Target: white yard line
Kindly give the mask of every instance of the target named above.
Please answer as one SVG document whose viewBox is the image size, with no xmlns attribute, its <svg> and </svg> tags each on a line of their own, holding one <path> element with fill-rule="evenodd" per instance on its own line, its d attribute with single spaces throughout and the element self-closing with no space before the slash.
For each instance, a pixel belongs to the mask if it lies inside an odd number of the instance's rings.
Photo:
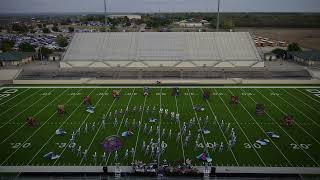
<svg viewBox="0 0 320 180">
<path fill-rule="evenodd" d="M 180 140 L 182 151 L 184 162 L 185 164 L 186 162 L 186 161 L 184 149 L 182 138 L 182 134 L 180 137 Z M 176 113 L 179 113 L 179 107 L 178 109 L 177 99 L 175 95 L 176 112 L 177 111 Z M 178 122 L 180 133 L 181 131 L 181 123 L 180 120 L 181 122 L 181 118 Z"/>
<path fill-rule="evenodd" d="M 161 128 L 162 114 L 161 115 L 160 111 L 158 111 L 159 115 L 159 128 L 160 130 L 158 139 L 159 137 L 160 141 L 161 143 Z M 160 88 L 160 96 L 159 109 L 163 108 L 162 107 L 162 88 Z M 157 164 L 158 162 L 158 167 L 160 167 L 160 159 L 161 153 L 159 153 L 158 157 L 158 161 Z"/>
<path fill-rule="evenodd" d="M 141 116 L 140 120 L 141 122 L 141 126 L 140 124 L 137 136 L 137 139 L 135 144 L 134 155 L 133 153 L 132 163 L 134 163 L 135 159 L 136 152 L 137 150 L 137 146 L 139 139 L 140 135 L 139 137 L 140 133 L 141 127 L 143 123 L 143 118 L 145 106 L 146 102 L 147 96 L 145 96 L 143 107 Z"/>
<path fill-rule="evenodd" d="M 102 126 L 102 123 L 100 123 L 100 125 L 97 131 L 92 139 L 92 140 L 89 145 L 87 149 L 88 151 L 89 152 L 92 145 L 94 141 Z M 110 111 L 113 106 L 113 105 L 116 100 L 114 99 L 108 110 L 106 114 L 109 114 Z M 81 166 L 82 163 L 84 159 L 82 158 L 79 165 Z"/>
<path fill-rule="evenodd" d="M 234 116 L 232 112 L 231 112 L 229 108 L 221 97 L 220 95 L 219 97 L 220 99 L 223 103 L 230 114 L 233 118 L 234 120 L 237 124 L 240 129 L 246 138 L 248 142 L 251 146 L 252 147 L 254 147 L 246 134 L 245 133 L 241 126 L 240 125 L 237 120 Z M 260 155 L 255 148 L 252 149 L 256 152 L 256 153 L 263 164 L 265 166 L 266 166 L 265 162 L 263 160 Z M 215 92 L 218 93 L 216 90 L 215 88 Z"/>
<path fill-rule="evenodd" d="M 28 123 L 26 122 L 24 123 L 17 129 L 12 133 L 5 139 L 1 142 L 0 143 L 1 144 L 3 144 L 5 142 L 16 133 L 21 129 Z M 55 100 L 53 100 L 40 110 L 35 114 L 32 116 L 35 116 L 42 112 L 45 108 L 46 110 L 46 107 L 50 105 L 54 101 L 63 94 L 64 94 L 65 91 L 68 91 L 66 90 L 55 98 L 53 99 Z M 9 122 L 15 118 L 16 116 L 13 118 L 5 124 L 2 126 L 1 127 L 5 126 Z M 32 104 L 31 106 L 30 106 L 23 111 L 21 112 L 23 112 L 33 106 Z M 35 102 L 37 102 L 45 97 L 47 96 L 45 96 L 41 98 L 37 101 Z M 51 93 L 53 91 L 55 91 L 53 90 L 51 91 L 49 92 Z M 18 115 L 21 114 L 20 112 Z"/>
<path fill-rule="evenodd" d="M 279 148 L 273 141 L 273 139 L 272 139 L 268 136 L 266 132 L 259 124 L 259 122 L 258 124 L 255 118 L 254 118 L 244 105 L 239 101 L 239 103 L 248 114 L 251 118 L 261 130 L 267 137 L 270 141 L 277 149 L 286 160 L 290 165 L 291 166 L 293 166 L 291 162 L 289 160 Z M 232 94 L 233 94 L 230 90 L 229 88 L 228 91 Z M 244 92 L 242 89 L 240 90 Z"/>
<path fill-rule="evenodd" d="M 301 129 L 306 133 L 314 140 L 320 145 L 320 142 L 313 136 L 308 132 L 296 121 L 295 120 L 295 124 L 299 126 L 297 127 L 301 127 L 299 128 Z M 289 115 L 281 109 L 271 101 L 268 99 L 270 98 L 267 98 L 269 101 L 270 102 L 281 111 L 284 115 Z M 302 112 L 298 110 L 297 109 L 282 98 L 280 97 L 282 96 L 277 96 L 279 97 L 287 103 L 292 107 L 294 107 L 297 111 Z M 262 94 L 262 93 L 255 89 L 255 90 L 261 94 Z M 272 93 L 273 91 L 269 89 Z M 306 117 L 310 119 L 309 117 L 305 116 Z M 263 96 L 265 97 L 264 94 Z M 312 118 L 311 120 L 313 121 Z"/>
<path fill-rule="evenodd" d="M 314 101 L 318 103 L 320 103 L 320 101 L 319 101 L 313 97 L 311 96 L 307 93 L 296 88 L 294 89 L 299 92 L 308 97 Z M 309 89 L 313 87 L 305 87 Z M 317 89 L 320 88 L 319 86 L 318 88 L 315 89 Z"/>
<path fill-rule="evenodd" d="M 38 128 L 21 144 L 23 144 L 27 143 L 27 141 L 33 137 L 39 130 L 41 130 L 42 127 L 55 115 L 56 115 L 56 112 L 55 112 Z M 0 166 L 1 166 L 9 160 L 22 146 L 18 146 L 20 147 L 18 148 L 12 153 L 2 162 Z M 51 101 L 51 103 L 50 103 L 46 106 L 44 107 L 46 107 L 57 99 L 59 97 L 65 93 L 68 89 L 66 89 L 62 94 L 61 92 L 58 96 L 57 95 L 55 99 Z M 66 102 L 68 103 L 72 98 L 71 98 Z M 40 110 L 37 114 L 40 112 L 41 112 Z M 2 144 L 4 141 L 1 143 Z"/>
<path fill-rule="evenodd" d="M 286 100 L 280 96 L 277 96 L 284 101 L 289 105 L 292 107 L 301 114 L 305 117 L 310 120 L 316 125 L 320 128 L 320 125 L 308 116 L 301 111 Z M 270 88 L 269 91 L 272 91 L 270 92 L 274 93 L 274 90 L 273 92 Z"/>
<path fill-rule="evenodd" d="M 0 106 L 4 104 L 18 96 L 24 93 L 29 90 L 31 89 L 29 88 L 27 88 L 27 89 L 23 91 L 18 93 L 14 96 L 4 102 L 0 104 Z"/>
<path fill-rule="evenodd" d="M 285 89 L 281 89 L 284 91 L 289 95 L 293 97 L 295 99 L 301 102 L 306 106 L 307 106 L 311 109 L 316 113 L 320 115 L 320 114 L 319 110 L 316 109 L 303 101 L 296 97 L 286 90 Z"/>
<path fill-rule="evenodd" d="M 82 122 L 79 128 L 81 129 L 83 125 L 90 116 L 91 115 L 89 112 Z M 61 158 L 63 154 L 68 147 L 69 145 L 69 141 L 63 149 L 61 153 L 60 152 L 60 156 Z M 97 102 L 96 103 L 95 105 L 96 107 L 104 96 L 101 96 Z M 52 166 L 54 166 L 57 162 L 59 159 L 59 158 L 55 160 Z M 78 106 L 77 108 L 78 108 L 82 105 L 82 101 Z M 90 93 L 91 94 L 95 89 Z"/>
<path fill-rule="evenodd" d="M 32 158 L 26 165 L 29 165 L 36 157 L 42 150 L 51 140 L 56 134 L 55 135 L 55 131 L 51 136 L 42 146 Z M 82 101 L 79 106 L 75 109 L 73 110 L 71 114 L 67 117 L 59 127 L 59 128 L 63 127 L 63 126 L 73 114 L 82 104 Z M 79 92 L 81 89 L 78 90 L 78 91 Z M 92 90 L 91 93 L 89 95 L 93 92 Z M 75 96 L 74 94 L 73 98 Z"/>
<path fill-rule="evenodd" d="M 215 120 L 224 138 L 226 143 L 228 143 L 228 141 L 220 125 L 219 124 L 218 120 L 216 118 Z M 239 164 L 235 155 L 231 147 L 230 149 L 232 154 L 235 161 L 237 165 L 238 167 L 239 165 Z M 212 114 L 213 114 L 213 116 L 217 117 L 212 109 L 211 105 L 208 101 L 207 99 L 206 101 L 210 109 Z M 201 87 L 201 91 L 203 92 L 203 90 Z"/>
<path fill-rule="evenodd" d="M 181 88 L 189 88 L 191 89 L 196 88 L 194 89 L 201 88 L 214 88 L 218 89 L 231 88 L 242 88 L 246 89 L 246 88 L 250 89 L 254 88 L 258 89 L 273 88 L 283 88 L 290 89 L 294 88 L 298 89 L 309 88 L 320 88 L 320 86 L 271 86 L 273 85 L 267 86 L 216 86 L 212 85 L 208 86 L 187 86 L 181 85 Z M 29 86 L 3 87 L 6 88 L 17 88 L 15 89 L 24 88 L 36 89 L 39 88 L 57 88 L 55 89 L 62 88 L 70 88 L 68 89 L 77 88 L 88 89 L 92 88 L 99 89 L 118 88 L 142 88 L 146 85 L 136 86 L 111 86 L 105 85 L 107 86 Z M 163 88 L 163 89 L 167 88 L 171 89 L 173 85 L 167 85 L 163 86 L 151 86 L 148 88 Z"/>
<path fill-rule="evenodd" d="M 39 99 L 27 108 L 26 108 L 21 112 L 16 115 L 16 116 L 12 118 L 0 127 L 0 129 L 4 126 L 10 122 L 16 117 L 18 116 L 25 111 L 35 104 L 43 98 L 46 96 L 43 96 L 43 97 Z M 42 89 L 40 89 L 34 93 L 30 96 L 29 96 L 23 100 L 13 106 L 0 114 L 0 116 L 2 115 L 11 109 L 18 105 L 19 105 L 31 97 L 36 93 L 40 91 Z M 51 93 L 53 91 L 52 89 Z"/>
<path fill-rule="evenodd" d="M 199 129 L 202 129 L 200 122 L 199 122 L 197 113 L 194 108 L 194 104 L 191 96 L 190 93 L 189 89 L 187 87 L 188 94 L 191 102 L 192 108 L 194 112 L 197 122 Z M 204 137 L 204 136 L 202 131 L 201 134 L 205 147 L 207 145 L 206 141 Z"/>
<path fill-rule="evenodd" d="M 125 112 L 124 114 L 121 121 L 119 125 L 119 127 L 116 134 L 118 135 L 121 128 L 121 126 L 123 122 L 123 121 L 127 114 Z M 131 100 L 135 90 L 135 87 L 131 93 L 131 95 L 127 105 L 126 108 L 128 108 L 130 104 Z M 111 153 L 109 153 L 107 160 L 105 164 L 106 166 L 108 163 L 109 159 L 111 155 Z"/>
<path fill-rule="evenodd" d="M 295 144 L 298 144 L 297 141 L 294 140 L 291 135 L 287 133 L 282 127 L 283 126 L 281 126 L 271 117 L 267 111 L 265 112 L 270 119 L 286 134 Z M 316 163 L 318 167 L 320 165 L 305 151 L 302 147 L 301 149 L 314 163 L 315 161 L 315 165 Z M 275 106 L 273 103 L 274 102 L 272 102 L 262 94 L 260 93 L 264 98 L 270 102 Z M 257 103 L 251 96 L 247 96 L 255 103 Z"/>
</svg>

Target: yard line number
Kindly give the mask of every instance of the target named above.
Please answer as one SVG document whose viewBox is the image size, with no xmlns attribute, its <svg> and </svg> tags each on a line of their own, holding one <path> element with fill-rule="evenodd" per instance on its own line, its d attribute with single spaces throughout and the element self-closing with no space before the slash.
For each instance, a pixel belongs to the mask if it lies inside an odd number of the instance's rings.
<svg viewBox="0 0 320 180">
<path fill-rule="evenodd" d="M 31 143 L 27 142 L 29 143 L 10 143 L 12 149 L 17 149 L 21 147 L 22 148 L 29 148 L 31 145 Z"/>
<path fill-rule="evenodd" d="M 8 89 L 0 93 L 0 100 L 2 100 L 4 98 L 8 97 L 12 94 L 16 93 L 18 90 L 19 89 Z"/>
<path fill-rule="evenodd" d="M 291 143 L 290 145 L 293 149 L 297 150 L 302 149 L 308 150 L 307 149 L 311 148 L 312 145 L 310 144 L 297 144 Z"/>
<path fill-rule="evenodd" d="M 102 96 L 106 96 L 110 94 L 108 93 L 98 93 L 97 95 Z"/>
<path fill-rule="evenodd" d="M 214 147 L 215 146 L 211 143 L 207 142 L 206 144 L 206 148 L 210 148 L 213 149 Z M 199 148 L 205 148 L 203 144 L 204 143 L 198 143 L 197 146 Z M 217 144 L 216 148 L 218 146 Z"/>
<path fill-rule="evenodd" d="M 248 143 L 245 143 L 243 144 L 246 149 L 257 148 L 255 149 L 260 149 L 261 147 L 261 145 L 257 143 L 253 143 L 252 145 Z"/>
<path fill-rule="evenodd" d="M 82 94 L 80 93 L 79 93 L 73 92 L 75 93 L 71 93 L 68 95 L 73 96 L 78 96 Z"/>
<path fill-rule="evenodd" d="M 307 89 L 305 90 L 320 98 L 320 90 L 316 89 Z"/>
<path fill-rule="evenodd" d="M 223 93 L 212 93 L 213 96 L 223 96 L 225 94 Z"/>
<path fill-rule="evenodd" d="M 256 94 L 250 93 L 241 93 L 242 96 L 252 96 Z"/>
<path fill-rule="evenodd" d="M 283 94 L 277 93 L 272 92 L 272 93 L 269 94 L 272 96 L 281 96 Z"/>
<path fill-rule="evenodd" d="M 56 146 L 57 144 L 59 148 L 65 148 L 67 145 L 67 143 L 56 143 Z M 74 148 L 76 145 L 76 143 L 71 143 L 67 146 L 70 148 Z"/>
</svg>

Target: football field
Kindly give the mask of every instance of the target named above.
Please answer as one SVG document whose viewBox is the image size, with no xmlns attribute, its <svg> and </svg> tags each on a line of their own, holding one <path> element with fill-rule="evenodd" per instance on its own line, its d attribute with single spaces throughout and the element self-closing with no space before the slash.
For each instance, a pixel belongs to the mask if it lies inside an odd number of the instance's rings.
<svg viewBox="0 0 320 180">
<path fill-rule="evenodd" d="M 191 161 L 193 165 L 203 165 L 204 161 L 197 157 L 202 153 L 211 158 L 213 166 L 288 167 L 320 167 L 320 87 L 299 86 L 295 87 L 287 86 L 278 87 L 274 86 L 245 86 L 179 87 L 179 96 L 172 96 L 173 87 L 150 87 L 148 96 L 144 96 L 144 87 L 78 86 L 20 86 L 16 87 L 0 87 L 0 166 L 109 166 L 118 163 L 126 167 L 137 161 L 148 163 L 154 161 L 161 164 L 166 160 L 170 165 L 176 165 Z M 95 113 L 89 113 L 83 102 L 85 96 L 90 96 Z M 111 151 L 107 149 L 104 143 L 116 143 L 117 151 Z M 284 120 L 285 115 L 293 117 L 290 125 L 285 125 Z M 58 105 L 64 105 L 66 113 L 62 114 L 57 113 Z M 256 104 L 263 104 L 262 114 L 257 115 Z M 120 91 L 120 99 L 115 99 L 112 95 L 113 90 Z M 231 96 L 238 96 L 238 103 L 231 104 Z M 33 126 L 27 123 L 28 116 L 35 119 Z M 202 94 L 207 91 L 210 95 L 208 99 L 204 99 Z M 57 135 L 56 130 L 66 131 L 65 135 Z M 51 152 L 57 157 L 51 158 L 45 155 Z M 73 131 L 75 135 L 74 142 L 69 140 Z M 161 153 L 157 153 L 158 141 L 161 146 Z M 237 138 L 230 146 L 232 135 Z M 178 113 L 180 120 L 175 120 Z M 88 157 L 84 158 L 85 149 Z M 80 155 L 77 151 L 81 145 Z M 118 141 L 110 141 L 115 137 Z M 80 135 L 76 132 L 80 128 Z M 102 156 L 106 151 L 106 157 Z"/>
</svg>

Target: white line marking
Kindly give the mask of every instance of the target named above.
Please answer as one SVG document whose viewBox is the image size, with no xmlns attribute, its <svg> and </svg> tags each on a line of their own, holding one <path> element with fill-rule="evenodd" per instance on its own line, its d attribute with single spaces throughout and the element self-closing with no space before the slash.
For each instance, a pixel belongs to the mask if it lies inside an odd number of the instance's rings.
<svg viewBox="0 0 320 180">
<path fill-rule="evenodd" d="M 5 142 L 12 136 L 25 126 L 27 124 L 26 122 L 23 124 L 17 129 L 12 133 L 5 139 L 0 143 L 1 144 L 3 144 Z M 64 93 L 66 90 L 55 98 L 53 99 L 55 100 L 53 100 L 39 111 L 33 116 L 35 116 L 39 114 L 40 113 L 50 105 L 54 101 L 63 94 L 64 94 Z M 44 97 L 40 98 L 37 102 L 43 98 L 45 97 L 44 95 Z M 29 106 L 29 108 L 26 108 L 24 111 L 27 109 L 28 109 L 32 106 Z M 51 92 L 54 91 L 53 89 Z M 7 124 L 6 122 L 5 126 Z M 4 126 L 3 124 L 2 128 Z M 12 119 L 9 121 L 10 122 Z M 42 127 L 44 124 L 41 126 Z"/>
<path fill-rule="evenodd" d="M 279 97 L 289 105 L 295 109 L 301 114 L 306 117 L 306 118 L 310 120 L 316 125 L 319 127 L 320 127 L 320 125 L 317 123 L 312 119 L 308 116 L 306 115 L 301 111 L 286 100 L 281 97 Z M 319 114 L 319 113 L 316 109 L 316 113 Z M 304 104 L 308 106 L 308 105 L 303 102 Z M 296 98 L 295 98 L 295 99 L 299 100 Z M 312 108 L 311 106 L 310 108 Z"/>
<path fill-rule="evenodd" d="M 293 166 L 291 162 L 289 160 L 283 153 L 279 148 L 267 134 L 265 130 L 258 124 L 256 120 L 245 107 L 239 100 L 239 103 L 247 113 L 248 113 L 252 120 L 254 120 L 254 121 L 265 135 L 267 136 L 270 141 L 277 149 L 287 161 L 291 166 Z M 231 93 L 230 89 L 227 90 L 232 94 L 232 91 Z M 241 90 L 242 92 L 246 92 L 242 89 Z"/>
<path fill-rule="evenodd" d="M 159 115 L 159 130 L 160 128 L 159 137 L 161 143 L 161 132 L 162 134 L 161 129 L 162 113 L 161 115 L 160 111 L 158 111 Z M 160 96 L 159 109 L 162 108 L 162 88 L 160 88 Z M 158 157 L 158 161 L 157 164 L 158 162 L 158 167 L 160 167 L 160 159 L 161 153 L 159 153 Z"/>
<path fill-rule="evenodd" d="M 15 117 L 12 118 L 6 123 L 0 127 L 0 129 L 15 118 L 16 117 L 18 116 L 25 111 L 31 107 L 39 101 L 45 97 L 44 95 L 43 97 L 39 99 L 28 107 L 29 108 L 25 108 L 22 112 L 18 113 Z M 30 96 L 29 96 L 12 107 L 1 113 L 0 116 L 2 115 L 9 110 L 18 105 L 22 103 L 31 97 L 36 93 L 40 91 L 42 89 L 40 89 L 34 93 Z M 53 91 L 52 89 L 51 93 Z"/>
<path fill-rule="evenodd" d="M 81 129 L 83 125 L 90 116 L 92 114 L 88 113 L 84 120 L 82 122 L 79 128 Z M 68 142 L 66 146 L 65 146 L 60 154 L 61 158 L 63 154 L 68 147 L 68 146 L 70 142 Z M 96 103 L 95 105 L 96 107 L 104 96 L 103 97 L 102 95 Z M 53 162 L 53 166 L 56 164 L 59 159 L 56 159 L 54 163 Z M 82 102 L 81 102 L 78 107 L 80 107 L 82 104 Z M 90 93 L 91 94 L 93 91 Z"/>
<path fill-rule="evenodd" d="M 97 131 L 92 139 L 92 141 L 90 143 L 88 149 L 87 147 L 88 152 L 89 152 L 92 145 L 95 139 L 103 124 L 101 123 Z M 105 114 L 109 114 L 110 111 L 113 106 L 113 105 L 115 101 L 115 99 L 114 99 L 110 107 L 109 108 L 107 113 Z M 79 165 L 81 165 L 84 159 L 82 157 L 82 160 L 81 160 Z"/>
<path fill-rule="evenodd" d="M 320 103 L 320 101 L 319 101 L 313 97 L 311 96 L 307 93 L 296 88 L 294 89 L 299 92 L 308 97 L 314 101 L 318 103 Z M 315 89 L 319 88 L 320 88 L 320 87 L 318 87 Z M 307 86 L 306 88 L 308 88 Z M 310 88 L 312 88 L 311 86 Z"/>
<path fill-rule="evenodd" d="M 140 136 L 139 137 L 141 128 L 143 122 L 143 118 L 145 106 L 146 102 L 147 96 L 145 96 L 144 101 L 142 112 L 140 120 L 141 122 L 141 126 L 140 124 L 137 136 L 137 139 L 135 145 L 135 149 L 134 154 L 132 159 L 132 163 L 134 163 L 135 157 L 136 154 L 138 141 Z"/>
<path fill-rule="evenodd" d="M 42 150 L 51 140 L 56 134 L 55 135 L 55 131 L 51 136 L 46 142 L 37 152 L 27 164 L 28 165 L 31 163 Z M 73 114 L 80 106 L 82 103 L 77 107 L 77 108 L 72 111 L 72 112 L 64 121 L 59 127 L 59 128 L 63 127 L 63 126 Z M 81 90 L 80 88 L 78 92 Z M 72 98 L 74 97 L 73 95 Z"/>
<path fill-rule="evenodd" d="M 192 108 L 196 117 L 198 123 L 199 129 L 203 129 L 202 128 L 198 119 L 198 117 L 197 113 L 194 108 L 194 104 L 191 96 L 190 93 L 189 89 L 187 87 L 187 89 L 189 96 L 191 102 Z M 201 132 L 201 134 L 205 147 L 206 145 L 207 144 L 203 134 L 203 132 Z"/>
<path fill-rule="evenodd" d="M 270 119 L 277 124 L 280 129 L 296 144 L 298 144 L 283 128 L 277 123 L 276 122 L 269 114 L 268 112 L 265 112 Z M 301 148 L 308 157 L 317 164 L 318 167 L 319 165 L 306 151 L 302 148 Z M 281 111 L 276 105 L 261 93 L 255 89 L 254 90 L 261 94 L 264 98 L 270 102 Z M 256 102 L 250 95 L 249 98 L 251 98 L 256 104 Z"/>
<path fill-rule="evenodd" d="M 45 125 L 56 113 L 55 111 L 39 128 L 37 128 L 37 130 L 32 133 L 22 144 L 24 144 L 30 139 Z M 18 148 L 6 158 L 4 162 L 2 162 L 0 166 L 1 166 L 11 158 L 22 146 L 21 146 Z M 46 107 L 53 102 L 59 97 L 67 91 L 68 89 L 65 90 L 65 91 L 57 96 L 56 97 L 56 98 L 49 103 Z M 72 99 L 70 98 L 67 102 L 68 102 Z M 40 112 L 39 110 L 38 114 Z M 1 145 L 3 143 L 2 141 Z M 9 138 L 11 135 L 8 137 Z"/>
<path fill-rule="evenodd" d="M 215 119 L 216 122 L 224 138 L 226 143 L 228 143 L 228 141 L 221 127 L 218 122 L 219 121 Z M 211 104 L 207 101 L 209 100 L 206 100 L 207 104 L 208 105 L 210 109 L 212 114 L 215 116 L 216 116 L 213 110 L 212 109 Z M 239 164 L 231 147 L 230 149 L 235 161 L 236 161 L 237 166 L 239 166 Z M 203 89 L 201 88 L 202 93 L 203 93 Z"/>
<path fill-rule="evenodd" d="M 237 120 L 234 116 L 232 112 L 231 112 L 229 108 L 221 97 L 220 95 L 219 97 L 220 99 L 223 103 L 232 117 L 233 117 L 234 121 L 235 121 L 242 132 L 246 138 L 248 142 L 251 146 L 252 148 L 253 146 L 247 135 L 246 135 L 244 131 L 240 125 Z M 261 161 L 264 165 L 265 167 L 266 165 L 265 163 L 259 154 L 254 147 L 253 149 L 256 153 Z M 216 93 L 218 92 L 216 91 L 218 90 L 214 89 Z"/>
<path fill-rule="evenodd" d="M 88 89 L 92 88 L 99 89 L 118 88 L 142 88 L 146 85 L 136 86 L 111 86 L 105 85 L 107 86 L 19 86 L 3 87 L 6 88 L 17 88 L 15 89 L 24 88 L 36 89 L 39 88 L 49 88 L 47 89 L 54 88 L 70 88 L 68 89 L 77 88 Z M 181 88 L 191 88 L 189 89 L 198 88 L 214 88 L 218 89 L 223 88 L 221 89 L 228 88 L 246 88 L 250 89 L 253 88 L 260 89 L 271 88 L 269 87 L 276 88 L 285 88 L 289 89 L 294 88 L 300 89 L 307 88 L 319 88 L 319 86 L 271 86 L 234 86 L 236 85 L 232 86 L 203 86 L 199 85 L 201 86 L 181 86 Z M 168 85 L 164 86 L 151 86 L 148 88 L 163 88 L 163 89 L 167 88 L 171 89 L 174 85 Z"/>
<path fill-rule="evenodd" d="M 320 145 L 320 142 L 313 136 L 309 133 L 296 121 L 295 120 L 295 124 L 299 126 L 297 127 L 301 127 L 299 128 L 301 129 L 305 132 Z M 291 106 L 292 107 L 294 108 L 299 112 L 309 119 L 311 118 L 308 117 L 299 110 L 297 109 L 285 100 L 280 96 L 279 95 L 280 99 L 281 99 Z M 289 115 L 277 106 L 275 105 L 284 115 Z M 269 91 L 273 92 L 272 90 L 268 89 Z M 261 94 L 259 91 L 258 92 Z M 311 120 L 314 122 L 312 119 Z"/>
<path fill-rule="evenodd" d="M 301 102 L 305 105 L 307 106 L 315 112 L 315 113 L 320 114 L 319 110 L 317 110 L 308 104 L 296 97 L 286 90 L 285 89 L 281 89 L 284 91 L 289 95 L 293 97 L 295 99 Z"/>
<path fill-rule="evenodd" d="M 182 138 L 182 134 L 180 137 L 180 141 L 183 155 L 184 163 L 186 163 L 186 161 L 184 149 Z M 178 109 L 177 99 L 175 95 L 175 99 L 176 109 L 177 113 L 179 113 L 179 107 Z M 181 132 L 181 124 L 180 120 L 181 122 L 181 118 L 178 122 L 178 124 L 180 132 Z"/>
<path fill-rule="evenodd" d="M 14 96 L 4 102 L 0 104 L 0 106 L 4 104 L 18 96 L 24 93 L 29 90 L 31 89 L 29 88 L 23 91 L 18 93 Z M 14 89 L 13 87 L 12 89 Z"/>
<path fill-rule="evenodd" d="M 119 127 L 116 134 L 118 135 L 121 128 L 121 126 L 123 122 L 123 121 L 127 114 L 125 112 L 124 114 L 121 121 L 119 125 Z M 126 107 L 129 107 L 130 103 L 134 93 L 135 89 L 136 88 L 134 88 L 131 94 L 130 98 Z M 107 160 L 105 164 L 107 165 L 110 157 L 111 155 L 111 153 L 109 153 Z"/>
</svg>

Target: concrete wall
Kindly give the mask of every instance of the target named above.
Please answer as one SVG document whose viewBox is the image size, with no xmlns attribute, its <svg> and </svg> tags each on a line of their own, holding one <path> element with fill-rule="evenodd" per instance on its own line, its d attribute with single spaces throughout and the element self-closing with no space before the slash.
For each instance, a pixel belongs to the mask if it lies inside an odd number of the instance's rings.
<svg viewBox="0 0 320 180">
<path fill-rule="evenodd" d="M 296 79 L 288 80 L 289 79 L 281 80 L 248 80 L 239 78 L 227 79 L 218 79 L 210 80 L 206 79 L 202 80 L 196 80 L 192 79 L 188 80 L 178 80 L 180 79 L 172 80 L 163 80 L 159 79 L 147 80 L 124 80 L 126 79 L 120 80 L 100 80 L 85 78 L 87 79 L 73 80 L 13 80 L 13 84 L 68 84 L 72 85 L 79 84 L 90 84 L 95 85 L 104 84 L 127 85 L 142 85 L 146 84 L 155 85 L 158 80 L 163 84 L 170 84 L 174 85 L 178 84 L 183 85 L 221 85 L 223 84 L 228 85 L 245 84 L 243 85 L 250 84 L 279 84 L 277 85 L 292 84 L 302 85 L 305 84 L 312 84 L 316 85 L 320 84 L 320 79 L 304 80 L 294 80 Z"/>
</svg>

